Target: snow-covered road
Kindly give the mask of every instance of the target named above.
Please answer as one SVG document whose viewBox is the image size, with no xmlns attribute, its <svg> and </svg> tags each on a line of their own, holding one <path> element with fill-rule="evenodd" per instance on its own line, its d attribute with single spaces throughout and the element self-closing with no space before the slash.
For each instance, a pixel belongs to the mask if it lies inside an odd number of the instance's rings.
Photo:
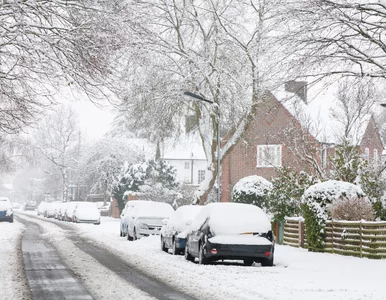
<svg viewBox="0 0 386 300">
<path fill-rule="evenodd" d="M 116 255 L 150 275 L 159 279 L 182 291 L 186 292 L 198 299 L 339 299 L 384 299 L 386 292 L 386 288 L 382 274 L 386 268 L 386 260 L 373 260 L 318 253 L 310 253 L 303 249 L 298 249 L 285 246 L 277 246 L 275 256 L 275 267 L 269 268 L 263 268 L 259 264 L 249 268 L 235 263 L 208 265 L 203 266 L 185 261 L 184 256 L 174 256 L 165 253 L 160 250 L 158 237 L 150 237 L 134 242 L 130 242 L 123 238 L 119 237 L 119 220 L 104 217 L 100 226 L 85 224 L 66 224 L 80 236 L 95 243 L 99 246 Z M 96 299 L 124 299 L 120 293 L 123 282 L 121 278 L 104 270 L 102 265 L 91 270 L 87 268 L 90 257 L 75 247 L 69 238 L 70 231 L 61 229 L 54 223 L 63 224 L 58 221 L 48 222 L 44 218 L 40 218 L 36 221 L 44 229 L 45 235 L 58 249 L 65 258 L 68 265 L 76 266 L 75 270 L 84 281 L 91 285 L 99 285 L 100 294 L 94 295 Z M 137 293 L 134 299 L 145 299 L 149 296 L 137 289 L 133 288 L 131 293 Z M 21 217 L 31 220 L 35 220 L 36 216 L 23 215 Z M 4 228 L 0 228 L 0 239 Z M 8 226 L 21 226 L 16 223 Z M 21 276 L 16 273 L 12 276 Z"/>
</svg>

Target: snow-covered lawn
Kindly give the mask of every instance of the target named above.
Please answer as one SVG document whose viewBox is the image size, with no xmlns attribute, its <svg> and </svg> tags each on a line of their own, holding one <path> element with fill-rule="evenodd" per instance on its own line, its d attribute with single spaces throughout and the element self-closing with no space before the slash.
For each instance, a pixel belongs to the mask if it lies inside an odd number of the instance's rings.
<svg viewBox="0 0 386 300">
<path fill-rule="evenodd" d="M 131 242 L 119 236 L 119 220 L 104 217 L 100 226 L 85 224 L 70 224 L 81 235 L 96 242 L 108 250 L 122 257 L 146 272 L 168 282 L 175 287 L 188 292 L 200 299 L 346 299 L 384 299 L 386 291 L 383 275 L 386 269 L 386 260 L 376 260 L 362 259 L 329 254 L 311 253 L 303 249 L 292 248 L 287 246 L 276 246 L 275 261 L 276 266 L 263 268 L 258 264 L 252 267 L 245 267 L 239 264 L 232 263 L 209 265 L 204 266 L 185 261 L 184 256 L 173 256 L 160 251 L 159 238 L 155 236 Z M 59 240 L 65 237 L 67 231 L 61 231 L 54 225 L 46 225 L 46 234 L 52 233 L 52 237 Z"/>
<path fill-rule="evenodd" d="M 18 300 L 23 299 L 28 299 L 28 289 L 26 281 L 23 278 L 23 273 L 20 249 L 20 240 L 23 229 L 23 225 L 15 221 L 14 223 L 0 222 L 0 298 L 9 300 L 16 299 Z"/>
</svg>

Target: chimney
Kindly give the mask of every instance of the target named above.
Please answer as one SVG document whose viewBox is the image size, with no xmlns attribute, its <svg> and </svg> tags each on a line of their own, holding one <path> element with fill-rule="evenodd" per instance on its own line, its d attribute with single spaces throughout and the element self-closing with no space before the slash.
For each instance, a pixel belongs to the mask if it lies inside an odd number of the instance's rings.
<svg viewBox="0 0 386 300">
<path fill-rule="evenodd" d="M 307 104 L 307 82 L 305 81 L 298 81 L 292 80 L 294 81 L 287 81 L 285 84 L 285 91 L 290 92 L 295 94 L 299 97 Z"/>
</svg>

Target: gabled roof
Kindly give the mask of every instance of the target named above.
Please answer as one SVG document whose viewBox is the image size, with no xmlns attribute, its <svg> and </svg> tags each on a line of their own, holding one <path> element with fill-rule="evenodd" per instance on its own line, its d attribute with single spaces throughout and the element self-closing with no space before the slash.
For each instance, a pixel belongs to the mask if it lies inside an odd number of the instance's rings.
<svg viewBox="0 0 386 300">
<path fill-rule="evenodd" d="M 338 108 L 336 95 L 337 85 L 332 85 L 330 88 L 319 90 L 317 86 L 313 86 L 308 92 L 308 96 L 307 103 L 295 94 L 284 90 L 284 86 L 277 89 L 272 92 L 275 97 L 300 123 L 312 135 L 321 143 L 326 143 L 339 144 L 344 136 L 344 125 L 335 112 Z M 365 133 L 367 127 L 371 118 L 371 114 L 366 114 L 355 122 L 350 130 L 349 137 L 353 144 L 358 145 L 360 144 Z"/>
<path fill-rule="evenodd" d="M 206 157 L 198 131 L 193 132 L 195 133 L 186 134 L 182 135 L 176 139 L 174 138 L 167 139 L 164 143 L 163 156 L 162 154 L 163 159 L 173 159 L 184 160 L 195 159 L 206 160 Z"/>
</svg>

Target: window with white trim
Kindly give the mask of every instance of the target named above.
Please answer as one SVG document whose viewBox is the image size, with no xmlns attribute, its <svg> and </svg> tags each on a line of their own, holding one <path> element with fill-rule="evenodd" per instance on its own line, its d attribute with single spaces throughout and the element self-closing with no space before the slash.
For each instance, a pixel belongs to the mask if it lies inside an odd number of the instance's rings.
<svg viewBox="0 0 386 300">
<path fill-rule="evenodd" d="M 374 161 L 377 162 L 379 161 L 378 150 L 379 149 L 374 149 Z"/>
<path fill-rule="evenodd" d="M 202 183 L 201 182 L 205 180 L 205 170 L 198 170 L 198 184 Z"/>
<path fill-rule="evenodd" d="M 257 167 L 280 167 L 282 164 L 282 145 L 258 145 L 257 148 Z"/>
<path fill-rule="evenodd" d="M 365 148 L 364 153 L 365 159 L 369 159 L 369 152 L 370 154 L 369 148 Z"/>
</svg>

